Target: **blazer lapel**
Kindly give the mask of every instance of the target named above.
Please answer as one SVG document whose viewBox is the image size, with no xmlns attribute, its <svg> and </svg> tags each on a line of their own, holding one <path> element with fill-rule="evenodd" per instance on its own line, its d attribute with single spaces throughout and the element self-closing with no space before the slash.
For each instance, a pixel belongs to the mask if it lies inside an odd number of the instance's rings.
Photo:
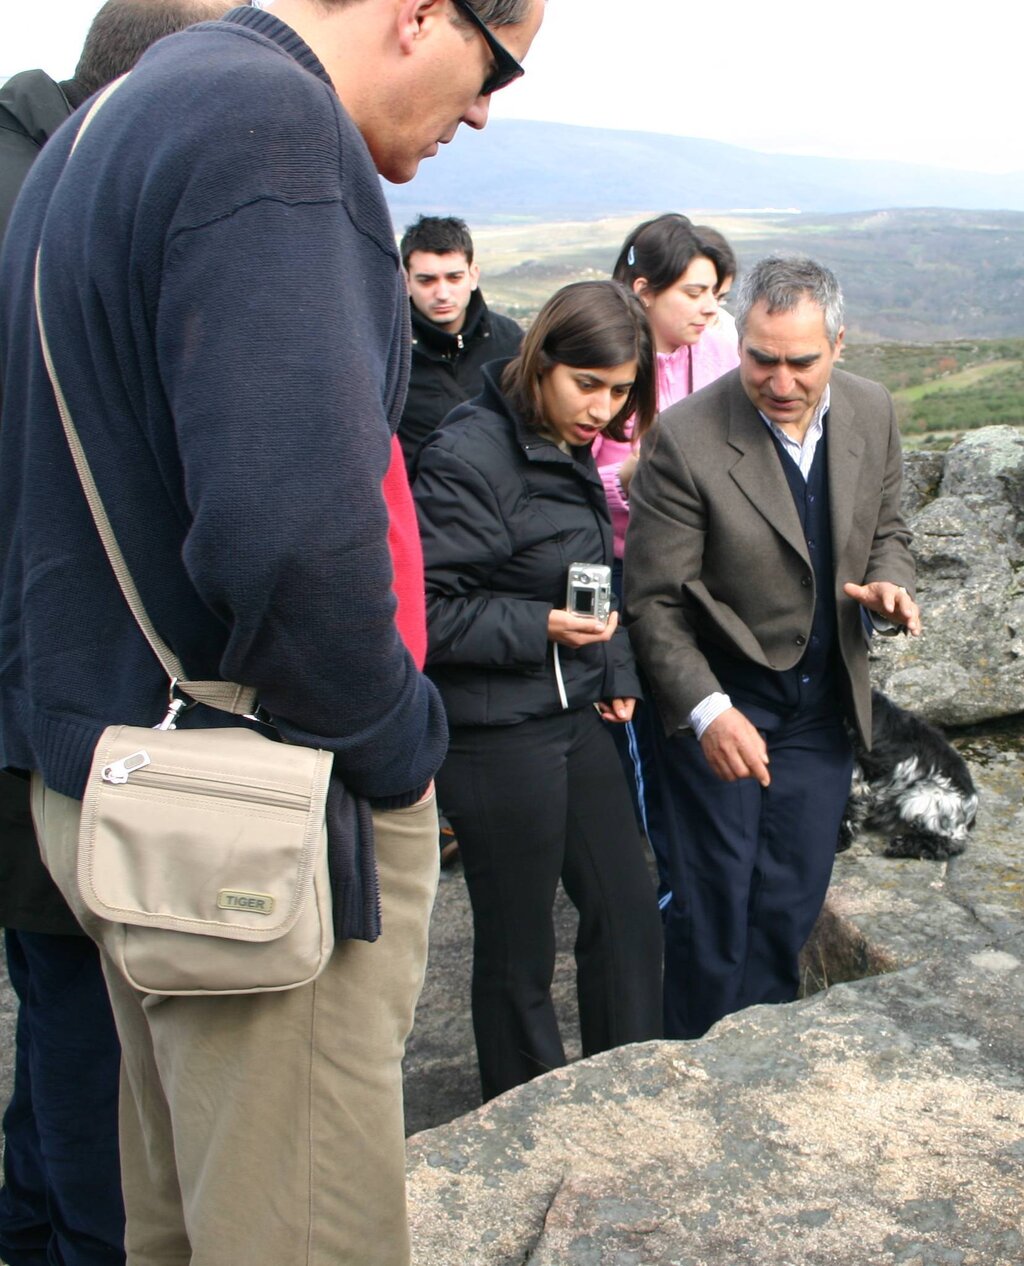
<svg viewBox="0 0 1024 1266">
<path fill-rule="evenodd" d="M 852 528 L 861 463 L 864 452 L 864 440 L 858 429 L 852 404 L 832 380 L 829 410 L 827 416 L 829 494 L 833 542 L 833 558 L 837 567 Z"/>
<path fill-rule="evenodd" d="M 728 443 L 738 454 L 730 469 L 730 475 L 748 500 L 774 530 L 810 565 L 808 549 L 795 504 L 768 428 L 748 398 L 737 378 L 730 404 Z"/>
</svg>

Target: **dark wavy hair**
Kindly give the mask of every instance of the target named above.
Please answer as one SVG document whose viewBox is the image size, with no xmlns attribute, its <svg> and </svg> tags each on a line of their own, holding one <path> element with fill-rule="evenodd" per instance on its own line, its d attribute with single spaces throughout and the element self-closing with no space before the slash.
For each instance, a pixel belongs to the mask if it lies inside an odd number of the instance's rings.
<svg viewBox="0 0 1024 1266">
<path fill-rule="evenodd" d="M 738 270 L 738 261 L 732 246 L 721 232 L 709 225 L 695 226 L 695 232 L 701 244 L 703 253 L 709 258 L 715 267 L 719 286 L 729 277 L 735 278 Z"/>
<path fill-rule="evenodd" d="M 540 382 L 545 372 L 560 364 L 576 368 L 604 369 L 635 359 L 638 365 L 635 380 L 623 407 L 604 430 L 612 438 L 621 442 L 627 437 L 626 424 L 631 415 L 635 415 L 633 435 L 638 438 L 652 425 L 656 412 L 656 371 L 653 339 L 644 308 L 635 295 L 614 281 L 583 281 L 564 286 L 545 303 L 526 334 L 519 354 L 505 369 L 501 386 L 512 404 L 532 429 L 541 430 L 544 425 Z"/>
<path fill-rule="evenodd" d="M 705 257 L 714 265 L 719 283 L 729 274 L 720 272 L 720 263 L 702 241 L 689 218 L 679 213 L 666 213 L 636 226 L 625 239 L 613 270 L 613 279 L 632 291 L 635 280 L 644 278 L 651 293 L 656 295 L 668 289 L 680 278 L 694 258 Z"/>
</svg>

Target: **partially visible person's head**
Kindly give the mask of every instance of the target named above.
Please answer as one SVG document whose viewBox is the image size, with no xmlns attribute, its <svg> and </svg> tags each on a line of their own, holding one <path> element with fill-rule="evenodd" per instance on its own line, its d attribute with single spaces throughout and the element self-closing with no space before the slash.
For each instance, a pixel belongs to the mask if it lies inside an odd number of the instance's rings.
<svg viewBox="0 0 1024 1266">
<path fill-rule="evenodd" d="M 613 281 L 585 281 L 564 286 L 547 301 L 525 335 L 520 354 L 506 367 L 501 385 L 532 430 L 550 430 L 573 445 L 587 444 L 602 430 L 618 441 L 625 438 L 628 419 L 634 415 L 634 435 L 642 435 L 652 424 L 656 410 L 656 375 L 652 335 L 643 307 L 632 293 Z"/>
<path fill-rule="evenodd" d="M 808 258 L 770 256 L 758 262 L 743 278 L 735 311 L 740 343 L 740 377 L 749 399 L 767 417 L 781 426 L 792 426 L 800 436 L 809 423 L 829 381 L 833 367 L 841 351 L 843 338 L 843 298 L 836 278 L 828 268 Z"/>
<path fill-rule="evenodd" d="M 461 123 L 479 130 L 487 124 L 491 95 L 515 80 L 544 15 L 544 0 L 361 0 L 340 4 L 322 0 L 280 0 L 282 12 L 321 58 L 348 112 L 365 139 L 379 174 L 396 184 L 413 178 L 420 162 L 452 139 Z M 292 8 L 302 8 L 301 20 L 292 21 Z"/>
<path fill-rule="evenodd" d="M 720 305 L 728 297 L 737 272 L 737 258 L 730 244 L 723 234 L 709 225 L 695 226 L 695 231 L 704 253 L 715 265 L 718 281 L 716 297 Z"/>
<path fill-rule="evenodd" d="M 690 220 L 681 214 L 668 213 L 640 224 L 626 237 L 613 271 L 613 278 L 637 294 L 647 309 L 658 353 L 671 353 L 684 344 L 691 345 L 697 342 L 717 313 L 716 292 L 721 279 L 714 261 L 702 244 Z"/>
<path fill-rule="evenodd" d="M 73 80 L 83 100 L 132 69 L 143 53 L 156 41 L 198 22 L 219 18 L 235 5 L 229 0 L 108 0 L 97 13 L 89 28 Z"/>
<path fill-rule="evenodd" d="M 463 329 L 472 294 L 479 282 L 479 268 L 473 261 L 473 242 L 465 222 L 455 217 L 421 217 L 405 230 L 400 247 L 410 298 L 413 304 L 424 317 L 453 335 Z"/>
</svg>

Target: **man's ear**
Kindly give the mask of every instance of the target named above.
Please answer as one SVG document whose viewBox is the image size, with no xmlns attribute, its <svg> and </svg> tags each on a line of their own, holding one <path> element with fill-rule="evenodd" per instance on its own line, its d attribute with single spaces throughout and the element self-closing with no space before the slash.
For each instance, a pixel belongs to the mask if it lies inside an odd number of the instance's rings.
<svg viewBox="0 0 1024 1266">
<path fill-rule="evenodd" d="M 839 358 L 844 344 L 845 328 L 840 326 L 833 349 L 833 359 L 835 360 Z"/>
<path fill-rule="evenodd" d="M 395 21 L 400 48 L 405 53 L 411 53 L 417 44 L 438 20 L 449 21 L 444 7 L 447 0 L 398 0 Z"/>
<path fill-rule="evenodd" d="M 480 274 L 480 269 L 478 264 L 474 262 L 470 265 L 468 270 L 471 281 L 471 289 L 475 291 L 478 287 Z"/>
</svg>

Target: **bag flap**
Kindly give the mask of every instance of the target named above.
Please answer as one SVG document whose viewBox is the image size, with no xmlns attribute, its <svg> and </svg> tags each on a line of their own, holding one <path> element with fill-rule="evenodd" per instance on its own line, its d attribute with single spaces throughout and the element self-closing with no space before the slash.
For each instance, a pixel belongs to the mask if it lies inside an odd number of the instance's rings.
<svg viewBox="0 0 1024 1266">
<path fill-rule="evenodd" d="M 83 901 L 96 914 L 111 921 L 253 941 L 275 940 L 294 926 L 304 902 L 311 899 L 315 866 L 326 845 L 325 808 L 332 757 L 330 752 L 276 742 L 247 729 L 154 730 L 119 725 L 105 730 L 95 750 L 84 799 L 79 840 L 78 881 Z"/>
</svg>

